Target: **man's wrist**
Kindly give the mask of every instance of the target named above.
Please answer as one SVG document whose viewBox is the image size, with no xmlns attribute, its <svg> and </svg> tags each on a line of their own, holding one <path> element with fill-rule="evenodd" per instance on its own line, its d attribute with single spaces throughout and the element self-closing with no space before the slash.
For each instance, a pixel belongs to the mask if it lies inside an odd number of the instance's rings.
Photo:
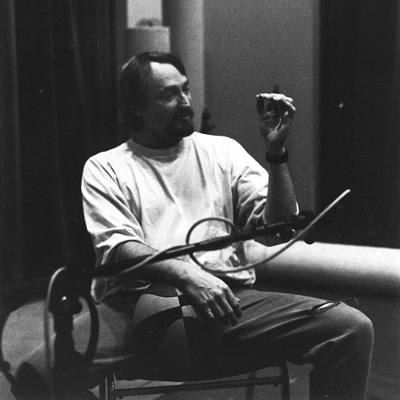
<svg viewBox="0 0 400 400">
<path fill-rule="evenodd" d="M 284 151 L 279 154 L 274 153 L 272 154 L 267 151 L 265 156 L 266 158 L 267 163 L 277 165 L 287 163 L 288 159 L 288 151 L 285 149 L 282 150 Z"/>
<path fill-rule="evenodd" d="M 279 156 L 284 154 L 285 152 L 286 154 L 286 150 L 285 146 L 280 145 L 278 146 L 274 146 L 268 145 L 270 146 L 266 146 L 266 153 L 272 156 Z"/>
</svg>

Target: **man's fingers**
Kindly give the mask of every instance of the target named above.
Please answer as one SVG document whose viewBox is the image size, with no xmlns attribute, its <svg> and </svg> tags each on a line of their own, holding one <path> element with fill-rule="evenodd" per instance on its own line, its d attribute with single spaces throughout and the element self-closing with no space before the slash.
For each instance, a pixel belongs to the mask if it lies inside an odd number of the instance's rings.
<svg viewBox="0 0 400 400">
<path fill-rule="evenodd" d="M 257 102 L 256 106 L 258 115 L 261 116 L 269 111 L 269 112 L 274 111 L 275 113 L 282 108 L 283 111 L 288 110 L 292 111 L 295 110 L 293 106 L 293 99 L 289 97 L 279 94 L 271 94 L 266 93 L 257 95 Z"/>
<path fill-rule="evenodd" d="M 236 325 L 237 323 L 237 319 L 241 317 L 242 314 L 240 304 L 240 300 L 230 292 L 229 291 L 227 295 L 225 298 L 221 298 L 220 300 L 221 304 L 221 309 L 223 310 L 224 314 L 224 318 L 228 320 L 228 322 L 232 325 Z"/>
<path fill-rule="evenodd" d="M 283 94 L 277 93 L 265 93 L 267 94 L 262 94 L 260 95 L 266 98 L 271 99 L 275 101 L 287 101 L 291 103 L 293 102 L 293 98 L 290 97 Z"/>
<path fill-rule="evenodd" d="M 296 110 L 293 104 L 293 99 L 282 94 L 268 93 L 264 93 L 257 95 L 257 111 L 260 124 L 260 129 L 262 134 L 268 134 L 275 130 L 279 130 L 282 128 L 286 129 L 290 127 L 295 115 Z"/>
<path fill-rule="evenodd" d="M 232 295 L 228 300 L 233 310 L 236 317 L 239 318 L 242 316 L 241 304 L 241 300 L 232 294 Z"/>
<path fill-rule="evenodd" d="M 235 325 L 237 322 L 237 318 L 241 317 L 240 301 L 232 292 L 227 284 L 215 276 L 203 272 L 199 274 L 199 284 L 188 284 L 184 290 L 194 304 L 202 314 L 206 320 L 210 321 L 217 320 L 223 323 Z"/>
<path fill-rule="evenodd" d="M 210 309 L 214 318 L 216 318 L 226 325 L 230 322 L 230 319 L 227 310 L 225 310 L 225 307 L 221 307 L 216 300 L 215 302 L 210 303 Z M 210 318 L 211 320 L 211 315 Z"/>
<path fill-rule="evenodd" d="M 261 105 L 261 103 L 262 99 L 280 102 L 280 101 L 284 101 L 289 103 L 293 103 L 293 98 L 286 96 L 282 94 L 276 93 L 261 93 L 257 95 L 257 105 Z"/>
<path fill-rule="evenodd" d="M 223 296 L 214 299 L 214 301 L 210 301 L 204 310 L 204 314 L 207 320 L 212 321 L 216 319 L 222 323 L 226 325 L 230 324 L 234 326 L 237 324 L 237 319 L 241 317 L 242 314 L 240 304 L 240 300 L 235 297 L 236 296 L 230 295 L 229 299 Z"/>
<path fill-rule="evenodd" d="M 211 321 L 214 320 L 215 316 L 214 318 L 214 313 L 210 310 L 212 309 L 206 309 L 205 314 L 206 318 Z"/>
</svg>

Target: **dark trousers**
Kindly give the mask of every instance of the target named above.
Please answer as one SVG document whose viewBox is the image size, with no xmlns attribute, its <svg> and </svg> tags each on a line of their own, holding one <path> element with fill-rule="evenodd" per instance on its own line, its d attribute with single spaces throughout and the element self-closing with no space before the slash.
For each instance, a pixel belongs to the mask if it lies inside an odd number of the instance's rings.
<svg viewBox="0 0 400 400">
<path fill-rule="evenodd" d="M 100 321 L 100 335 L 95 360 L 90 370 L 91 379 L 87 386 L 95 386 L 108 371 L 119 365 L 125 370 L 135 370 L 139 365 L 142 370 L 141 378 L 158 379 L 167 378 L 174 379 L 174 375 L 189 374 L 201 370 L 201 363 L 208 363 L 209 368 L 218 368 L 218 359 L 210 364 L 206 352 L 215 358 L 222 352 L 230 357 L 252 355 L 283 358 L 295 364 L 311 363 L 314 367 L 310 377 L 310 396 L 312 400 L 320 399 L 357 400 L 366 399 L 366 395 L 373 343 L 373 330 L 371 321 L 358 310 L 342 303 L 321 314 L 312 314 L 309 310 L 325 301 L 309 297 L 272 292 L 253 288 L 233 288 L 235 295 L 240 298 L 243 314 L 236 326 L 205 322 L 177 291 L 169 285 L 154 285 L 139 297 L 126 292 L 111 297 L 98 305 Z M 86 346 L 90 322 L 87 312 L 76 318 L 74 328 L 76 350 L 83 352 Z M 45 376 L 43 348 L 39 348 L 28 361 L 41 376 Z M 24 380 L 23 373 L 18 380 Z"/>
</svg>

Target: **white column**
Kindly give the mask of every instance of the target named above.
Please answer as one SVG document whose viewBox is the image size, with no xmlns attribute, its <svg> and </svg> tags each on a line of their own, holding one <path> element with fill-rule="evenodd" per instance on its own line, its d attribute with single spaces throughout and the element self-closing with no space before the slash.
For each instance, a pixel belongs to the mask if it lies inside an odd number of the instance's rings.
<svg viewBox="0 0 400 400">
<path fill-rule="evenodd" d="M 184 63 L 189 80 L 193 101 L 193 106 L 195 113 L 195 128 L 200 130 L 201 116 L 204 108 L 205 100 L 205 92 L 204 39 L 204 21 L 203 0 L 163 0 L 163 25 L 170 28 L 171 51 L 178 54 Z"/>
<path fill-rule="evenodd" d="M 126 58 L 127 60 L 134 55 L 147 51 L 170 51 L 170 35 L 169 28 L 162 26 L 137 26 L 139 27 L 128 28 L 126 32 L 127 51 Z"/>
</svg>

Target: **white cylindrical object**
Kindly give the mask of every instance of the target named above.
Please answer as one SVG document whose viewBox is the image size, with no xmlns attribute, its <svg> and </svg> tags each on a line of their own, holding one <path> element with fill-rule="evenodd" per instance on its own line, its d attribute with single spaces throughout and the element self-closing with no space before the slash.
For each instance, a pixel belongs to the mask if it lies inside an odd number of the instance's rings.
<svg viewBox="0 0 400 400">
<path fill-rule="evenodd" d="M 316 243 L 309 245 L 299 242 L 266 265 L 261 267 L 257 271 L 257 276 L 262 280 L 281 290 L 299 292 L 303 294 L 311 294 L 316 292 L 346 296 L 359 295 L 365 295 L 372 298 L 400 299 L 400 249 L 378 248 L 374 247 L 321 243 Z M 275 252 L 277 248 L 255 248 L 256 253 L 252 256 L 260 259 Z"/>
<path fill-rule="evenodd" d="M 137 54 L 147 51 L 170 51 L 170 28 L 163 26 L 141 26 L 127 29 L 126 33 L 127 37 L 127 49 L 126 58 L 128 59 Z"/>
<path fill-rule="evenodd" d="M 204 109 L 205 99 L 205 93 L 204 84 L 205 80 L 204 53 L 204 19 L 203 0 L 163 0 L 163 25 L 170 27 L 171 47 L 171 51 L 178 54 L 181 58 L 185 66 L 189 78 L 192 97 L 193 108 L 195 112 L 195 127 L 199 130 L 201 119 L 201 115 Z"/>
</svg>

